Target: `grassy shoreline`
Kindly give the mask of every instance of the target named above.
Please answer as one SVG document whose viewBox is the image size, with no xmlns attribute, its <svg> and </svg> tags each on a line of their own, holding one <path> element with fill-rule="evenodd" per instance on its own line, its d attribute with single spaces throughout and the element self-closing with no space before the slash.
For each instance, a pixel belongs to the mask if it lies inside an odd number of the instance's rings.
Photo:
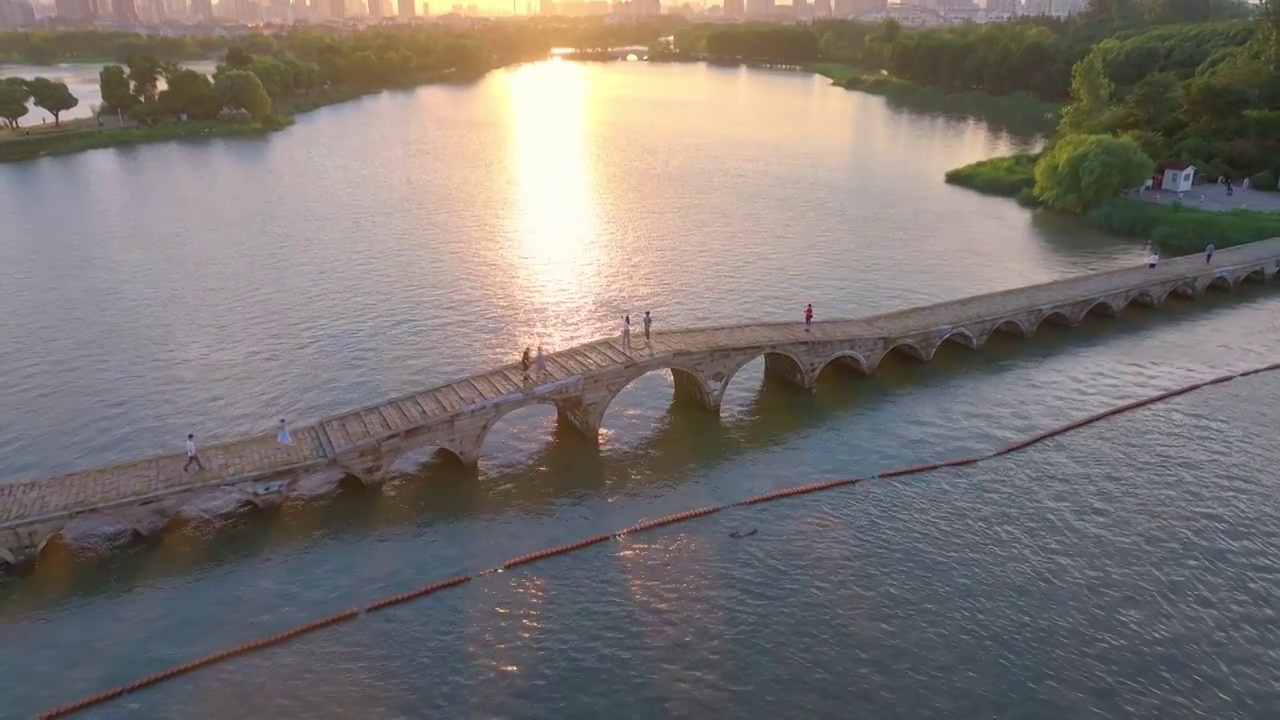
<svg viewBox="0 0 1280 720">
<path fill-rule="evenodd" d="M 1096 227 L 1119 236 L 1152 241 L 1162 252 L 1174 256 L 1200 253 L 1210 242 L 1221 249 L 1280 236 L 1280 213 L 1238 209 L 1225 212 L 1209 211 L 1183 205 L 1169 205 L 1150 203 L 1135 199 L 1117 198 L 1085 214 L 1084 219 Z M 1034 167 L 1038 154 L 1024 153 L 987 159 L 946 172 L 946 182 L 989 195 L 1015 198 L 1022 204 L 1033 207 L 1038 205 L 1032 193 L 1034 182 Z"/>
<path fill-rule="evenodd" d="M 231 123 L 212 121 L 205 122 L 171 123 L 148 127 L 136 125 L 35 135 L 29 138 L 0 140 L 0 163 L 21 162 L 47 156 L 58 156 L 111 147 L 123 147 L 197 137 L 233 137 L 265 134 L 276 128 L 254 123 Z"/>
<path fill-rule="evenodd" d="M 1062 105 L 1047 102 L 1023 93 L 1000 96 L 981 91 L 951 92 L 892 77 L 879 70 L 869 70 L 844 63 L 814 63 L 808 67 L 814 72 L 832 80 L 832 84 L 846 89 L 879 95 L 922 109 L 971 115 L 977 117 L 1016 118 L 1024 124 L 1036 126 L 1041 132 L 1050 132 L 1056 124 Z"/>
<path fill-rule="evenodd" d="M 1024 197 L 1034 187 L 1034 168 L 1040 153 L 1018 153 L 1013 155 L 986 159 L 948 171 L 945 175 L 946 182 L 985 194 L 1014 198 Z"/>
</svg>

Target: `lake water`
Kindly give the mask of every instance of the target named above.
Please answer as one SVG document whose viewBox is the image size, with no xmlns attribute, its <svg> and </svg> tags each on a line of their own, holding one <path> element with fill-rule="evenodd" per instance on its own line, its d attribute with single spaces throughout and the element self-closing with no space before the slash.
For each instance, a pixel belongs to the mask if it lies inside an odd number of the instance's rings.
<svg viewBox="0 0 1280 720">
<path fill-rule="evenodd" d="M 474 85 L 388 93 L 317 111 L 269 139 L 204 141 L 102 151 L 0 167 L 0 268 L 0 478 L 27 477 L 178 447 L 188 430 L 210 439 L 269 428 L 280 415 L 303 421 L 512 360 L 526 344 L 558 348 L 612 332 L 620 315 L 653 310 L 657 327 L 794 318 L 812 301 L 819 319 L 866 314 L 1139 262 L 1142 247 L 942 183 L 945 169 L 1036 143 L 971 120 L 917 114 L 810 76 L 696 66 L 551 62 L 498 71 Z M 1280 376 L 1263 375 L 1184 396 L 991 463 L 739 510 L 539 563 L 197 673 L 85 713 L 100 718 L 271 717 L 839 717 L 853 708 L 870 717 L 1265 717 L 1280 704 L 1280 629 L 1272 610 L 1280 585 L 1275 429 L 1280 419 Z M 437 464 L 381 488 L 253 516 L 216 530 L 168 532 L 159 542 L 92 563 L 50 553 L 31 575 L 0 581 L 0 641 L 7 713 L 26 715 L 224 646 L 508 557 L 678 510 L 736 500 L 768 489 L 974 453 L 1126 400 L 1276 358 L 1278 294 L 1257 288 L 1016 339 L 1000 338 L 980 352 L 948 347 L 931 364 L 890 363 L 873 379 L 828 374 L 813 395 L 763 380 L 759 362 L 734 378 L 721 419 L 671 404 L 670 378 L 654 372 L 629 386 L 611 408 L 599 450 L 555 429 L 550 407 L 514 412 L 488 437 L 478 479 Z"/>
</svg>

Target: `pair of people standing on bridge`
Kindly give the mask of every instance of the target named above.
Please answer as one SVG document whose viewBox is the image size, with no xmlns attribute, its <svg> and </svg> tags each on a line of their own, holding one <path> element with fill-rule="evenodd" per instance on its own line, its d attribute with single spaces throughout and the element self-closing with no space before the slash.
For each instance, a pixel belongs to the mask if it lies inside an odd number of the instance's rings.
<svg viewBox="0 0 1280 720">
<path fill-rule="evenodd" d="M 631 320 L 629 315 L 624 315 L 622 322 L 622 336 L 624 347 L 629 347 L 631 343 Z M 644 335 L 646 344 L 651 340 L 651 331 L 652 319 L 650 310 L 645 312 L 642 322 Z"/>
</svg>

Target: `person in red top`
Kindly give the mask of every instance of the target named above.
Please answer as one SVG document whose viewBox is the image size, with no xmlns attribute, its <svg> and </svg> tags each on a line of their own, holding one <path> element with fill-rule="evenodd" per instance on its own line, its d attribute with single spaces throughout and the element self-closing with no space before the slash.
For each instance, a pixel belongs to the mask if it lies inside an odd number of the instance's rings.
<svg viewBox="0 0 1280 720">
<path fill-rule="evenodd" d="M 806 332 L 810 331 L 810 327 L 812 322 L 813 316 L 813 311 L 812 304 L 807 304 L 804 315 L 805 324 L 805 328 Z"/>
</svg>

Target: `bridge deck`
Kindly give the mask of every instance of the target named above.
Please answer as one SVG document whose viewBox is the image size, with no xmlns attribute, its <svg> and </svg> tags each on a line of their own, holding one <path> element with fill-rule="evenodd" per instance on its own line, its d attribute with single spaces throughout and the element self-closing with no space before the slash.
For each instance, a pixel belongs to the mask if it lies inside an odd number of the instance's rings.
<svg viewBox="0 0 1280 720">
<path fill-rule="evenodd" d="M 293 431 L 294 446 L 280 446 L 270 434 L 201 447 L 200 455 L 206 471 L 183 473 L 184 455 L 179 453 L 101 467 L 55 477 L 14 482 L 0 482 L 0 529 L 84 509 L 244 480 L 294 468 L 322 467 L 336 454 L 422 422 L 423 418 L 443 418 L 469 407 L 523 392 L 519 368 L 515 364 L 329 418 Z M 1063 304 L 1146 285 L 1191 279 L 1206 272 L 1202 255 L 1164 261 L 1156 270 L 1139 267 L 1092 274 L 857 319 L 816 322 L 808 333 L 799 321 L 658 332 L 647 349 L 638 339 L 629 352 L 618 338 L 600 340 L 548 355 L 545 372 L 553 381 L 582 376 L 639 360 L 682 352 L 775 345 L 785 343 L 876 337 L 893 337 L 1007 315 L 1023 309 Z M 1280 238 L 1219 251 L 1214 260 L 1215 270 L 1280 259 Z"/>
</svg>

